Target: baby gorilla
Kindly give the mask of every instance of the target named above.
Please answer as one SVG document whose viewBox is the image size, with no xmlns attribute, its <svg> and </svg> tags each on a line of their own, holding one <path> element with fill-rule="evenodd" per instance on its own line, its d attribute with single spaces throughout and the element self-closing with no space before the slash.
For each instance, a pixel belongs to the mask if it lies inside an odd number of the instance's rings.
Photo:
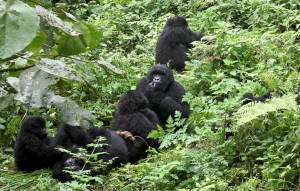
<svg viewBox="0 0 300 191">
<path fill-rule="evenodd" d="M 183 86 L 182 86 L 176 81 L 174 79 L 173 73 L 171 69 L 165 65 L 156 65 L 150 69 L 148 73 L 146 78 L 141 78 L 137 86 L 137 90 L 142 93 L 148 98 L 149 102 L 149 108 L 155 112 L 159 118 L 159 123 L 164 129 L 167 122 L 167 120 L 170 115 L 174 117 L 176 111 L 181 112 L 181 118 L 188 118 L 190 111 L 189 104 L 182 101 L 183 97 L 185 94 L 185 90 Z"/>
<path fill-rule="evenodd" d="M 199 33 L 195 33 L 189 29 L 187 21 L 183 17 L 177 16 L 169 19 L 166 24 L 161 35 L 159 36 L 158 41 L 156 47 L 156 56 L 155 58 L 157 63 L 162 64 L 167 64 L 170 60 L 170 68 L 175 70 L 179 72 L 183 71 L 185 67 L 185 61 L 189 61 L 191 59 L 186 55 L 190 52 L 188 48 L 192 45 L 190 43 L 194 41 L 198 41 L 204 36 Z"/>
<path fill-rule="evenodd" d="M 41 117 L 36 115 L 32 115 L 25 118 L 22 122 L 21 128 L 18 134 L 15 145 L 14 150 L 15 163 L 18 169 L 18 170 L 28 172 L 44 168 L 52 168 L 55 162 L 60 160 L 63 154 L 59 151 L 55 149 L 56 145 L 52 143 L 50 137 L 47 136 L 46 124 L 45 119 Z"/>
<path fill-rule="evenodd" d="M 148 145 L 158 149 L 158 142 L 155 140 L 147 137 L 152 130 L 156 130 L 159 122 L 157 115 L 153 111 L 148 108 L 148 101 L 146 97 L 141 93 L 134 90 L 130 90 L 123 94 L 118 104 L 118 110 L 114 117 L 114 121 L 112 124 L 111 130 L 117 131 L 117 130 L 130 132 L 136 139 L 133 141 L 128 141 L 127 145 L 129 152 L 129 161 L 134 162 L 140 159 L 146 157 L 146 152 Z"/>
<path fill-rule="evenodd" d="M 70 151 L 74 153 L 78 153 L 78 147 L 85 147 L 87 148 L 89 154 L 106 152 L 106 154 L 102 154 L 98 155 L 97 161 L 102 159 L 104 163 L 113 160 L 113 162 L 106 167 L 106 169 L 98 168 L 100 169 L 95 169 L 95 166 L 89 164 L 85 164 L 84 160 L 73 157 L 66 153 L 64 154 L 64 158 L 56 163 L 53 168 L 53 177 L 63 182 L 68 181 L 73 179 L 70 174 L 63 171 L 65 167 L 73 166 L 72 171 L 87 170 L 91 170 L 91 175 L 104 174 L 108 172 L 113 168 L 120 166 L 121 163 L 128 163 L 128 151 L 125 143 L 122 137 L 120 137 L 117 133 L 105 128 L 101 127 L 91 126 L 87 132 L 77 126 L 70 126 L 65 124 L 59 128 L 58 133 L 55 137 L 61 139 L 62 137 L 66 137 L 67 147 Z M 92 143 L 99 136 L 105 137 L 107 139 L 97 143 L 105 145 L 94 148 L 92 147 L 87 147 L 83 144 L 85 144 L 84 138 L 86 138 L 86 144 Z"/>
</svg>

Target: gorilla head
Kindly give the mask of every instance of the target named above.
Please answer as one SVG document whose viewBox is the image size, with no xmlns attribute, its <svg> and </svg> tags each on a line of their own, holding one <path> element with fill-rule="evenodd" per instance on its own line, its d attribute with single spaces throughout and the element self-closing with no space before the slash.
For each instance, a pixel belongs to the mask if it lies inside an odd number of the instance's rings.
<svg viewBox="0 0 300 191">
<path fill-rule="evenodd" d="M 133 90 L 129 90 L 123 94 L 118 104 L 118 110 L 119 114 L 128 114 L 137 112 L 147 107 L 148 105 L 148 101 L 146 97 L 142 94 L 139 92 Z"/>
<path fill-rule="evenodd" d="M 41 140 L 47 137 L 48 134 L 46 128 L 46 123 L 45 119 L 41 117 L 36 115 L 32 115 L 25 118 L 22 122 L 22 123 L 21 127 L 20 132 L 25 132 L 30 133 L 34 135 L 40 139 Z"/>
<path fill-rule="evenodd" d="M 171 69 L 165 65 L 156 65 L 150 69 L 147 75 L 147 81 L 149 85 L 156 89 L 161 89 L 162 91 L 166 90 L 170 83 L 174 81 L 173 73 Z"/>
</svg>

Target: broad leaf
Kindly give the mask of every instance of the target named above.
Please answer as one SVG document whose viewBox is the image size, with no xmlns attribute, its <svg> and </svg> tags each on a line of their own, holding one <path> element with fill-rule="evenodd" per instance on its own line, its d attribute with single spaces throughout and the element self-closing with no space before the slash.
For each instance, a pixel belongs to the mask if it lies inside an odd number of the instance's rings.
<svg viewBox="0 0 300 191">
<path fill-rule="evenodd" d="M 102 32 L 97 30 L 92 26 L 84 22 L 78 22 L 73 25 L 73 29 L 79 32 L 80 33 L 79 37 L 75 37 L 69 36 L 65 38 L 63 36 L 61 39 L 58 46 L 58 51 L 60 54 L 67 55 L 75 55 L 86 51 L 94 47 L 99 44 L 102 36 Z"/>
<path fill-rule="evenodd" d="M 71 80 L 84 81 L 84 76 L 72 68 L 69 67 L 64 63 L 58 60 L 54 60 L 46 58 L 42 58 L 41 61 L 36 63 L 36 66 L 42 70 L 50 74 L 60 77 L 66 78 Z"/>
<path fill-rule="evenodd" d="M 8 2 L 0 1 L 0 59 L 4 59 L 12 56 L 17 53 L 21 51 L 27 46 L 29 45 L 36 35 L 39 28 L 39 18 L 34 9 L 30 7 L 26 4 L 21 1 L 17 0 L 8 0 Z"/>
<path fill-rule="evenodd" d="M 53 96 L 50 102 L 53 103 L 54 106 L 59 109 L 60 113 L 59 117 L 63 123 L 67 123 L 67 124 L 76 126 L 80 126 L 86 129 L 92 124 L 95 119 L 95 117 L 89 112 L 81 108 L 73 101 L 67 98 L 59 96 Z"/>
<path fill-rule="evenodd" d="M 56 16 L 56 14 L 38 5 L 36 7 L 36 12 L 43 18 L 52 26 L 56 27 L 60 29 L 66 33 L 72 36 L 77 36 L 80 34 L 72 29 L 72 24 L 70 23 L 63 22 L 61 19 Z"/>
<path fill-rule="evenodd" d="M 18 78 L 11 77 L 7 79 L 7 82 L 18 91 L 18 93 L 15 98 L 15 99 L 27 104 L 31 105 L 33 107 L 41 107 L 46 106 L 48 102 L 51 97 L 50 93 L 46 91 L 47 87 L 54 84 L 58 82 L 59 78 L 50 74 L 47 73 L 41 70 L 37 67 L 32 67 L 22 72 L 18 80 Z"/>
<path fill-rule="evenodd" d="M 2 97 L 0 97 L 0 111 L 4 109 L 10 105 L 10 104 L 13 100 L 15 96 L 14 94 L 8 94 Z"/>
<path fill-rule="evenodd" d="M 5 96 L 5 94 L 6 96 L 8 92 L 1 87 L 0 88 L 0 98 Z"/>
<path fill-rule="evenodd" d="M 101 67 L 107 70 L 109 70 L 119 75 L 124 75 L 120 70 L 113 65 L 106 61 L 100 60 L 96 62 L 100 65 L 101 65 Z"/>
</svg>

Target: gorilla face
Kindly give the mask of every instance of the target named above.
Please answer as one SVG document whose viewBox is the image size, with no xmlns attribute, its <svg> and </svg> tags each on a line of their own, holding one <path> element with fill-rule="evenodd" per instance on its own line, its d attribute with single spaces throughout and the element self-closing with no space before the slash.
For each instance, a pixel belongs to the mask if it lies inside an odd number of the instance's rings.
<svg viewBox="0 0 300 191">
<path fill-rule="evenodd" d="M 165 65 L 157 65 L 153 67 L 152 67 L 148 73 L 147 76 L 147 82 L 150 84 L 148 85 L 156 89 L 166 90 L 169 85 L 174 79 L 172 70 Z"/>
</svg>

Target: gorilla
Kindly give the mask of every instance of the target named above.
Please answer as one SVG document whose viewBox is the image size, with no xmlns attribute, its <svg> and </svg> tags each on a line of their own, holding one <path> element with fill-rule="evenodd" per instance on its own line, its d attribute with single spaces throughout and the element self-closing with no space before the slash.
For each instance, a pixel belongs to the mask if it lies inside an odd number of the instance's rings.
<svg viewBox="0 0 300 191">
<path fill-rule="evenodd" d="M 258 97 L 254 97 L 252 93 L 247 93 L 243 95 L 241 99 L 242 103 L 241 104 L 242 106 L 247 104 L 251 102 L 260 102 L 264 103 L 267 99 L 271 99 L 271 94 L 272 90 L 269 90 L 267 93 Z M 232 123 L 232 120 L 228 120 L 226 121 L 225 122 L 225 126 L 226 128 L 230 128 Z M 217 132 L 218 129 L 215 127 L 218 126 L 214 122 L 211 128 L 211 129 L 213 132 Z M 232 136 L 233 136 L 233 133 L 229 132 L 226 132 L 225 137 L 227 139 Z M 229 117 L 232 117 L 235 112 L 237 112 L 237 110 L 231 110 L 233 111 L 229 111 L 228 114 Z"/>
<path fill-rule="evenodd" d="M 181 118 L 188 118 L 190 112 L 190 108 L 188 103 L 182 101 L 183 97 L 185 94 L 185 90 L 183 86 L 182 86 L 176 81 L 174 79 L 173 73 L 171 69 L 165 65 L 156 65 L 150 69 L 146 77 L 140 79 L 137 86 L 137 90 L 145 95 L 149 101 L 149 108 L 154 111 L 157 115 L 159 119 L 159 124 L 165 129 L 165 125 L 167 124 L 167 120 L 170 115 L 174 118 L 175 111 L 181 112 Z"/>
<path fill-rule="evenodd" d="M 266 94 L 263 95 L 258 97 L 254 97 L 252 93 L 248 93 L 244 94 L 241 100 L 242 100 L 242 105 L 245 105 L 251 102 L 263 102 L 263 104 L 266 100 L 271 98 L 271 92 L 273 91 L 269 90 Z"/>
<path fill-rule="evenodd" d="M 67 124 L 63 124 L 58 128 L 57 132 L 54 137 L 54 141 L 56 145 L 60 145 L 68 149 L 73 147 L 75 145 L 85 148 L 87 144 L 92 143 L 93 141 L 92 137 L 84 130 L 79 126 L 72 126 Z"/>
<path fill-rule="evenodd" d="M 199 41 L 203 36 L 202 34 L 196 33 L 189 29 L 188 24 L 185 18 L 178 16 L 169 18 L 164 28 L 162 33 L 159 37 L 156 47 L 156 63 L 162 64 L 166 64 L 170 61 L 169 67 L 179 72 L 183 71 L 185 67 L 185 61 L 189 61 L 191 59 L 187 55 L 187 53 L 192 53 L 187 49 L 191 47 L 191 42 L 195 41 Z"/>
<path fill-rule="evenodd" d="M 54 148 L 56 147 L 51 138 L 47 136 L 46 123 L 45 119 L 40 116 L 34 115 L 25 118 L 22 122 L 22 124 L 15 143 L 14 150 L 15 163 L 18 169 L 18 170 L 28 172 L 44 168 L 52 168 L 55 162 L 61 160 L 63 153 Z"/>
<path fill-rule="evenodd" d="M 97 160 L 103 160 L 103 162 L 107 162 L 113 160 L 111 164 L 107 165 L 106 169 L 100 169 L 102 168 L 95 169 L 96 167 L 90 164 L 86 164 L 83 160 L 72 156 L 65 152 L 62 160 L 56 162 L 53 168 L 53 177 L 63 182 L 72 180 L 71 174 L 63 171 L 66 167 L 74 166 L 73 167 L 72 171 L 87 170 L 91 170 L 91 175 L 105 174 L 113 168 L 117 167 L 128 162 L 128 150 L 125 142 L 122 137 L 115 132 L 110 130 L 103 127 L 91 126 L 87 132 L 82 129 L 78 126 L 72 126 L 65 124 L 60 127 L 55 138 L 58 139 L 62 138 L 66 138 L 67 141 L 63 145 L 67 147 L 67 149 L 74 153 L 78 153 L 78 149 L 82 147 L 86 148 L 89 154 L 95 153 L 99 153 Z M 87 144 L 94 143 L 98 136 L 106 137 L 106 140 L 97 143 L 99 144 L 103 144 L 103 146 L 94 148 L 92 147 L 87 147 Z M 62 140 L 57 140 L 57 144 Z M 106 152 L 106 155 L 101 153 Z"/>
<path fill-rule="evenodd" d="M 159 122 L 159 120 L 155 112 L 154 112 L 148 108 L 148 101 L 146 97 L 140 92 L 134 90 L 130 90 L 123 94 L 118 104 L 118 110 L 114 116 L 114 120 L 112 124 L 111 130 L 117 131 L 117 130 L 130 132 L 134 136 L 135 140 L 133 141 L 127 141 L 127 145 L 129 152 L 129 161 L 133 163 L 141 158 L 146 158 L 146 151 L 149 145 L 157 149 L 159 145 L 157 141 L 153 139 L 147 137 L 152 130 L 157 130 L 157 125 Z"/>
<path fill-rule="evenodd" d="M 73 168 L 67 170 L 76 171 L 85 170 L 89 169 L 89 165 L 87 163 L 86 167 L 84 161 L 78 158 L 74 157 L 67 153 L 64 153 L 64 154 L 61 160 L 57 161 L 54 165 L 52 171 L 52 177 L 62 182 L 66 182 L 74 179 L 72 177 L 68 172 L 63 171 L 67 167 L 71 167 Z M 73 145 L 72 148 L 67 149 L 73 153 L 77 153 L 79 152 L 78 148 L 80 148 L 76 145 Z"/>
</svg>

